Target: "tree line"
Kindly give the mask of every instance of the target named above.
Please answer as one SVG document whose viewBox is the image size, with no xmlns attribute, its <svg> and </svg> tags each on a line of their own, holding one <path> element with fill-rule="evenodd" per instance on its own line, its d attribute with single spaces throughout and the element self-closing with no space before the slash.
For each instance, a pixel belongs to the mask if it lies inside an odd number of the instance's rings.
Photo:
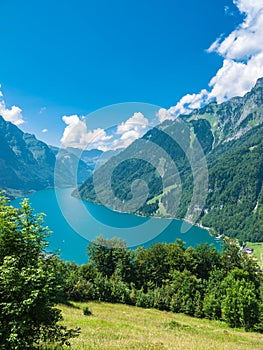
<svg viewBox="0 0 263 350">
<path fill-rule="evenodd" d="M 78 335 L 80 329 L 68 329 L 59 323 L 62 318 L 60 310 L 55 306 L 60 302 L 67 303 L 71 301 L 87 301 L 91 300 L 130 304 L 136 306 L 184 313 L 196 317 L 225 321 L 231 327 L 242 327 L 248 331 L 263 331 L 263 284 L 262 273 L 256 262 L 251 256 L 241 253 L 239 245 L 235 241 L 227 240 L 223 241 L 221 253 L 212 245 L 204 244 L 187 248 L 181 240 L 177 240 L 173 243 L 156 243 L 147 249 L 141 246 L 132 250 L 127 248 L 126 243 L 118 238 L 107 239 L 100 236 L 87 246 L 87 263 L 82 265 L 63 261 L 56 255 L 47 253 L 47 238 L 50 233 L 44 224 L 42 215 L 35 215 L 27 200 L 23 202 L 20 209 L 13 208 L 4 197 L 0 197 L 0 342 L 3 350 L 38 349 L 43 348 L 48 349 L 51 343 L 57 346 L 70 345 L 70 338 Z"/>
<path fill-rule="evenodd" d="M 127 249 L 125 242 L 117 238 L 105 239 L 101 236 L 88 245 L 88 263 L 80 266 L 73 263 L 60 262 L 61 274 L 64 275 L 63 284 L 65 299 L 80 301 L 97 300 L 115 303 L 125 303 L 142 307 L 178 312 L 197 317 L 224 321 L 231 327 L 242 327 L 248 331 L 252 330 L 263 331 L 263 286 L 262 273 L 258 267 L 257 263 L 251 256 L 241 253 L 238 243 L 226 239 L 223 243 L 221 253 L 214 246 L 206 244 L 186 248 L 182 240 L 177 240 L 173 243 L 156 243 L 148 248 L 139 247 L 134 250 Z"/>
</svg>

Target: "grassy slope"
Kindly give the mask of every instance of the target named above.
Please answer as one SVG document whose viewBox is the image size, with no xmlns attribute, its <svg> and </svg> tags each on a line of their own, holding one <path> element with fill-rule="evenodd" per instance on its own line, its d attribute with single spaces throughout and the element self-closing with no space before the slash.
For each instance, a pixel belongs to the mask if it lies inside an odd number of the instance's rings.
<svg viewBox="0 0 263 350">
<path fill-rule="evenodd" d="M 263 334 L 247 333 L 240 330 L 235 330 L 228 328 L 225 324 L 221 322 L 192 318 L 185 315 L 149 309 L 145 309 L 124 305 L 104 303 L 97 303 L 91 302 L 87 304 L 81 303 L 74 303 L 75 307 L 68 307 L 60 305 L 64 316 L 64 324 L 70 327 L 81 327 L 81 334 L 79 338 L 72 340 L 72 350 L 83 350 L 94 349 L 98 350 L 129 349 L 147 350 L 154 349 L 178 349 L 197 350 L 201 349 L 226 350 L 255 350 L 263 348 Z M 92 316 L 84 316 L 81 308 L 88 305 L 92 312 Z"/>
<path fill-rule="evenodd" d="M 247 245 L 252 248 L 254 249 L 254 251 L 253 253 L 256 258 L 258 261 L 261 268 L 263 268 L 263 242 L 247 242 Z"/>
</svg>

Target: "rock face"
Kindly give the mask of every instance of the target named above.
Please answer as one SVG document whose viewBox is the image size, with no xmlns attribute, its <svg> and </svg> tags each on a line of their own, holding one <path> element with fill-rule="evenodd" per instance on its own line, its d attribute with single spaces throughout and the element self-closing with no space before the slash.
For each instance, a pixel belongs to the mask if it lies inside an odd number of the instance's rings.
<svg viewBox="0 0 263 350">
<path fill-rule="evenodd" d="M 174 217 L 193 220 L 198 217 L 199 222 L 214 229 L 216 234 L 224 234 L 242 239 L 250 239 L 256 241 L 263 241 L 263 191 L 262 187 L 263 175 L 263 77 L 257 81 L 254 88 L 243 97 L 235 97 L 221 104 L 213 102 L 189 115 L 183 115 L 175 121 L 167 121 L 146 133 L 142 139 L 137 140 L 125 150 L 102 166 L 72 194 L 85 200 L 103 204 L 117 210 L 146 215 Z M 205 201 L 200 200 L 206 186 Z M 137 196 L 138 201 L 133 200 Z M 148 187 L 146 192 L 145 183 Z M 109 180 L 105 181 L 106 176 Z"/>
<path fill-rule="evenodd" d="M 59 152 L 58 148 L 51 147 L 39 140 L 33 135 L 23 132 L 16 126 L 9 122 L 6 122 L 0 115 L 0 189 L 4 190 L 12 197 L 27 195 L 31 192 L 54 187 L 54 174 L 56 174 L 56 185 L 63 187 L 66 186 L 75 186 L 90 175 L 94 166 L 92 162 L 92 156 L 89 160 L 89 164 L 79 159 L 79 157 L 69 150 L 64 149 Z"/>
<path fill-rule="evenodd" d="M 209 121 L 214 137 L 214 142 L 213 147 L 215 147 L 222 142 L 227 142 L 231 140 L 239 138 L 249 130 L 257 125 L 261 124 L 263 121 L 263 78 L 259 78 L 254 88 L 243 97 L 237 97 L 233 98 L 228 101 L 221 104 L 212 103 L 199 110 L 196 111 L 186 118 L 187 120 L 200 119 L 205 119 Z"/>
</svg>

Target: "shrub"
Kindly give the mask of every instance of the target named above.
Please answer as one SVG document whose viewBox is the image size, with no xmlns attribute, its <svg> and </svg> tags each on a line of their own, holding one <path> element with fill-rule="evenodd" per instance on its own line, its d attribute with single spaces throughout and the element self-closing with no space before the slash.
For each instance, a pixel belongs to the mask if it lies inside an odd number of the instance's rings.
<svg viewBox="0 0 263 350">
<path fill-rule="evenodd" d="M 83 307 L 83 315 L 88 316 L 92 315 L 92 313 L 89 308 L 90 307 L 87 306 Z"/>
</svg>

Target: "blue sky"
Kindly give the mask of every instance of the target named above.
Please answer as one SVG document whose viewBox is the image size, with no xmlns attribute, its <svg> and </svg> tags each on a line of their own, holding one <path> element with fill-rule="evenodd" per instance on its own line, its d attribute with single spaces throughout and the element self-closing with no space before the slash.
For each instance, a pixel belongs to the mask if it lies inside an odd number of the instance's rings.
<svg viewBox="0 0 263 350">
<path fill-rule="evenodd" d="M 57 1 L 9 0 L 0 3 L 0 32 L 1 40 L 0 73 L 1 94 L 0 101 L 0 112 L 5 119 L 13 121 L 25 131 L 30 132 L 48 143 L 59 145 L 61 139 L 65 144 L 84 147 L 87 140 L 92 139 L 91 146 L 109 150 L 114 141 L 117 149 L 143 134 L 153 123 L 147 113 L 154 110 L 151 105 L 158 106 L 156 120 L 172 119 L 179 113 L 186 112 L 213 99 L 221 102 L 235 95 L 242 95 L 252 87 L 258 77 L 263 76 L 263 45 L 262 18 L 263 0 L 183 0 L 126 0 L 74 0 Z M 117 132 L 115 136 L 109 135 L 106 129 L 115 124 Z M 124 102 L 138 102 L 125 107 Z M 119 108 L 106 106 L 120 103 Z M 101 112 L 93 112 L 104 107 Z M 124 142 L 119 141 L 123 136 Z"/>
</svg>

